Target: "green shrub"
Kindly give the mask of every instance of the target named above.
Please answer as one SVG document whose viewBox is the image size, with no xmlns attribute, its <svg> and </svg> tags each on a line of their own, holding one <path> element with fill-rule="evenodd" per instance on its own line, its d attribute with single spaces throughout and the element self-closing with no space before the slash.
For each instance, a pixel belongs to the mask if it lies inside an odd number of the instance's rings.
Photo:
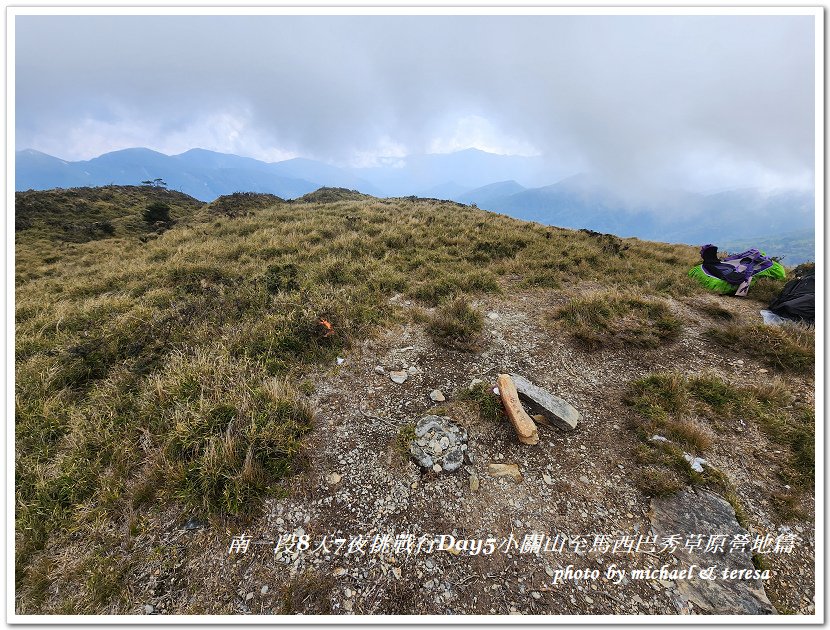
<svg viewBox="0 0 830 630">
<path fill-rule="evenodd" d="M 162 223 L 169 224 L 171 220 L 170 213 L 170 206 L 163 202 L 153 202 L 146 207 L 142 216 L 144 221 L 149 224 Z"/>
</svg>

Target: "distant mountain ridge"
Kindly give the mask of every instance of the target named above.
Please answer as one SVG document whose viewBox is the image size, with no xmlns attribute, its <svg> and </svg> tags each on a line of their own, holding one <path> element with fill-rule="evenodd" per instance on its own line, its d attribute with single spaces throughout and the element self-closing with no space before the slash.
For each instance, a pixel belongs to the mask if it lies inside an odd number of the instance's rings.
<svg viewBox="0 0 830 630">
<path fill-rule="evenodd" d="M 410 196 L 447 199 L 518 218 L 561 227 L 580 228 L 647 239 L 691 244 L 744 242 L 752 236 L 779 246 L 771 254 L 785 256 L 788 262 L 797 263 L 814 248 L 814 238 L 803 236 L 814 229 L 815 216 L 813 193 L 786 189 L 770 192 L 749 188 L 706 194 L 676 190 L 664 191 L 659 201 L 632 203 L 587 174 L 578 174 L 563 178 L 550 173 L 547 185 L 536 185 L 545 180 L 545 168 L 541 158 L 498 155 L 472 149 L 446 154 L 415 155 L 372 167 L 344 168 L 301 157 L 273 163 L 196 148 L 172 157 L 146 148 L 132 148 L 107 153 L 91 160 L 70 162 L 29 149 L 16 152 L 16 191 L 108 185 L 135 185 L 147 179 L 163 178 L 169 188 L 207 202 L 238 192 L 265 193 L 292 200 L 325 187 L 346 188 L 377 197 Z M 799 233 L 792 243 L 779 234 Z"/>
</svg>

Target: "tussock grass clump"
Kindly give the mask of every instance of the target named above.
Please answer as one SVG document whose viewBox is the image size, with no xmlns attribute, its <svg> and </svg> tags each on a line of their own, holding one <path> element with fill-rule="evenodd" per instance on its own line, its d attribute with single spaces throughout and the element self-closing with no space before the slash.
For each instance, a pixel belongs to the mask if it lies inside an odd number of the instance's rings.
<svg viewBox="0 0 830 630">
<path fill-rule="evenodd" d="M 653 458 L 661 453 L 655 449 L 646 449 L 635 459 L 641 466 L 639 473 L 638 486 L 647 496 L 660 497 L 676 493 L 685 486 L 684 475 L 675 471 L 668 465 L 659 459 Z"/>
<path fill-rule="evenodd" d="M 478 383 L 459 394 L 459 399 L 462 400 L 472 401 L 478 408 L 479 418 L 483 421 L 493 423 L 497 422 L 505 417 L 504 410 L 500 397 L 494 394 L 490 387 L 485 383 Z"/>
<path fill-rule="evenodd" d="M 661 343 L 675 339 L 679 334 L 681 323 L 663 301 L 636 295 L 610 291 L 591 295 L 573 300 L 553 313 L 554 319 L 559 320 L 580 344 L 591 350 L 603 347 L 632 346 L 647 348 L 658 347 Z"/>
<path fill-rule="evenodd" d="M 662 422 L 671 415 L 681 415 L 689 409 L 690 398 L 686 380 L 682 375 L 672 372 L 667 373 L 656 373 L 648 375 L 632 384 L 625 396 L 624 401 L 647 419 L 657 422 Z"/>
<path fill-rule="evenodd" d="M 313 414 L 305 399 L 287 382 L 269 378 L 258 387 L 228 399 L 231 383 L 215 379 L 233 378 L 234 370 L 226 366 L 211 365 L 209 357 L 203 356 L 177 369 L 174 382 L 158 383 L 161 401 L 160 412 L 169 415 L 171 427 L 164 437 L 163 466 L 174 494 L 187 503 L 208 512 L 222 511 L 234 515 L 255 507 L 255 502 L 267 488 L 300 468 L 301 438 L 312 426 Z"/>
<path fill-rule="evenodd" d="M 306 194 L 299 198 L 296 202 L 311 203 L 330 203 L 340 201 L 359 201 L 372 199 L 371 196 L 358 192 L 360 191 L 336 187 L 323 187 L 315 191 Z"/>
<path fill-rule="evenodd" d="M 411 444 L 415 439 L 415 422 L 410 422 L 403 425 L 399 430 L 395 438 L 394 445 L 395 450 L 403 460 L 408 460 L 410 457 L 410 453 L 409 449 Z"/>
<path fill-rule="evenodd" d="M 675 373 L 656 373 L 631 383 L 623 400 L 637 412 L 633 425 L 643 443 L 637 458 L 648 472 L 644 478 L 644 490 L 655 491 L 663 486 L 671 488 L 678 479 L 734 493 L 724 474 L 706 466 L 702 474 L 691 470 L 683 455 L 684 450 L 695 455 L 702 455 L 710 448 L 715 438 L 709 424 L 715 422 L 735 422 L 754 423 L 775 444 L 789 450 L 788 460 L 781 471 L 782 480 L 803 491 L 813 487 L 815 470 L 814 442 L 815 438 L 814 410 L 793 403 L 793 397 L 781 380 L 742 386 L 734 385 L 713 374 L 688 377 Z M 789 496 L 776 501 L 792 516 L 795 499 Z M 668 438 L 670 443 L 649 440 L 655 434 Z M 666 478 L 660 476 L 661 469 L 665 472 Z"/>
<path fill-rule="evenodd" d="M 692 409 L 692 402 L 687 379 L 677 373 L 662 373 L 650 375 L 635 382 L 629 389 L 624 399 L 626 403 L 633 407 L 644 419 L 637 427 L 642 430 L 642 437 L 648 439 L 657 433 L 696 453 L 702 453 L 711 446 L 713 437 L 710 429 L 700 422 L 690 417 L 688 412 Z"/>
<path fill-rule="evenodd" d="M 815 336 L 814 329 L 798 324 L 790 324 L 779 326 L 770 326 L 762 324 L 746 325 L 731 324 L 724 327 L 714 327 L 704 331 L 707 338 L 723 347 L 745 352 L 762 360 L 772 367 L 800 374 L 812 374 L 815 369 Z"/>
<path fill-rule="evenodd" d="M 472 350 L 476 346 L 483 328 L 484 322 L 482 314 L 471 306 L 464 298 L 458 298 L 439 307 L 429 318 L 427 326 L 427 332 L 437 344 L 453 349 L 464 350 Z"/>
<path fill-rule="evenodd" d="M 268 266 L 263 279 L 266 289 L 270 293 L 288 292 L 298 290 L 300 286 L 298 279 L 299 271 L 296 265 L 292 263 L 276 263 Z"/>
</svg>

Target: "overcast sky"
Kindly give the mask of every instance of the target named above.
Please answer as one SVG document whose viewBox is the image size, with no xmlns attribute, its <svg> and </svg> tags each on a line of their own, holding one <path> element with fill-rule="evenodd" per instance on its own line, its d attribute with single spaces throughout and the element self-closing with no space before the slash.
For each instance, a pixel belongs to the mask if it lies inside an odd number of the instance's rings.
<svg viewBox="0 0 830 630">
<path fill-rule="evenodd" d="M 729 186 L 812 187 L 814 151 L 814 26 L 812 17 L 465 16 L 153 17 L 18 16 L 16 23 L 16 149 L 34 148 L 68 160 L 86 159 L 114 149 L 143 146 L 171 154 L 199 147 L 273 161 L 300 156 L 341 164 L 371 164 L 380 157 L 475 148 L 501 153 L 544 156 L 556 172 L 593 172 L 618 185 L 679 186 L 702 191 Z"/>
</svg>

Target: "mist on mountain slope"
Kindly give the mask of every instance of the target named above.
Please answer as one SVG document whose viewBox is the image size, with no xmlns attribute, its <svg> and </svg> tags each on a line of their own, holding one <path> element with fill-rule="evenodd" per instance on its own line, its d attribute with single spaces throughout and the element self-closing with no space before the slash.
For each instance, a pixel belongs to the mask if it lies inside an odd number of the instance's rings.
<svg viewBox="0 0 830 630">
<path fill-rule="evenodd" d="M 339 167 L 314 160 L 299 158 L 269 163 L 246 157 L 197 149 L 171 156 L 144 148 L 132 148 L 105 154 L 89 161 L 69 162 L 32 150 L 19 151 L 16 156 L 16 190 L 43 189 L 114 184 L 132 185 L 160 177 L 168 187 L 205 201 L 238 191 L 270 193 L 286 199 L 296 198 L 324 186 L 348 188 L 379 197 L 418 196 L 452 200 L 539 223 L 663 241 L 697 244 L 708 242 L 735 242 L 799 232 L 799 252 L 787 252 L 789 262 L 798 263 L 805 254 L 803 232 L 813 230 L 815 216 L 813 193 L 795 189 L 764 190 L 757 188 L 733 189 L 711 193 L 656 188 L 640 198 L 617 191 L 593 174 L 579 173 L 562 178 L 547 170 L 543 158 L 498 155 L 472 149 L 446 154 L 423 154 L 364 168 Z"/>
</svg>

